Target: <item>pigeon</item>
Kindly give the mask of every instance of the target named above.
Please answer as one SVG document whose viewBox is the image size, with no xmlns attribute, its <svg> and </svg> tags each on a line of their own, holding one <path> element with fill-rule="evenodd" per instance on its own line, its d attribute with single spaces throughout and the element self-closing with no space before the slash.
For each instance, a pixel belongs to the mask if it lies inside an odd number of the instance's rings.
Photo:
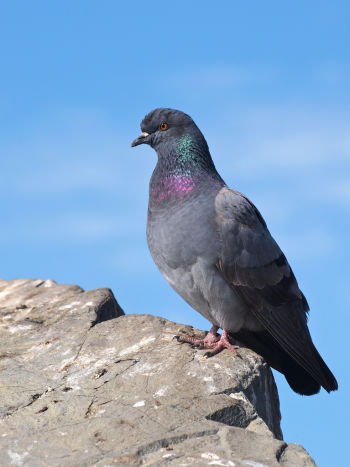
<svg viewBox="0 0 350 467">
<path fill-rule="evenodd" d="M 208 357 L 226 349 L 236 353 L 238 343 L 251 349 L 261 355 L 271 367 L 282 373 L 293 390 L 303 396 L 319 393 L 321 386 L 328 392 L 337 390 L 338 386 L 335 378 L 313 344 L 307 324 L 309 307 L 285 256 L 271 235 L 261 214 L 255 206 L 245 195 L 228 187 L 216 170 L 205 138 L 191 117 L 181 111 L 168 108 L 157 108 L 146 115 L 141 124 L 141 135 L 132 142 L 132 147 L 147 143 L 157 152 L 158 160 L 150 181 L 147 229 L 148 246 L 155 263 L 168 283 L 187 303 L 211 322 L 212 326 L 204 339 L 198 339 L 192 336 L 181 336 L 179 340 L 210 351 Z"/>
</svg>

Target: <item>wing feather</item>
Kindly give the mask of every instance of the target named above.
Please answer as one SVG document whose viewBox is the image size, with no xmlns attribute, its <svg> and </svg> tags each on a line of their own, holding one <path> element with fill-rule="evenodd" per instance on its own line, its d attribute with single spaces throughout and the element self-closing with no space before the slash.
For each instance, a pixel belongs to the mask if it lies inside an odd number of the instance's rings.
<svg viewBox="0 0 350 467">
<path fill-rule="evenodd" d="M 307 313 L 309 309 L 307 302 L 298 285 L 292 270 L 285 256 L 269 232 L 265 222 L 256 207 L 242 194 L 225 187 L 217 194 L 215 202 L 217 228 L 221 242 L 221 253 L 216 267 L 248 306 L 252 312 L 269 333 L 274 337 L 287 353 L 328 390 L 336 389 L 336 382 L 332 374 L 319 355 L 312 342 L 307 325 Z"/>
</svg>

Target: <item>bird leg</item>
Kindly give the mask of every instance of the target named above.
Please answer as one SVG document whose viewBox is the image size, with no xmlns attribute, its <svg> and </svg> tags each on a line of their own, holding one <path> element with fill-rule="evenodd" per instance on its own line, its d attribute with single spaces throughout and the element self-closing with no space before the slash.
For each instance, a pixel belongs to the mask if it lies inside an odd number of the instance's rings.
<svg viewBox="0 0 350 467">
<path fill-rule="evenodd" d="M 194 337 L 188 335 L 184 336 L 179 336 L 178 339 L 180 342 L 184 342 L 189 343 L 202 349 L 209 349 L 212 351 L 205 354 L 208 358 L 220 352 L 226 348 L 230 350 L 234 353 L 236 353 L 235 349 L 239 346 L 234 346 L 229 342 L 228 337 L 228 331 L 224 328 L 220 337 L 217 333 L 219 328 L 216 326 L 214 324 L 204 339 L 198 339 Z"/>
<path fill-rule="evenodd" d="M 215 345 L 215 343 L 219 341 L 220 336 L 217 333 L 217 332 L 219 328 L 217 326 L 213 325 L 212 327 L 205 337 L 206 338 L 200 339 L 196 338 L 189 335 L 182 336 L 178 336 L 178 340 L 183 343 L 189 343 L 195 346 L 197 346 L 201 348 L 212 348 L 209 346 Z"/>
</svg>

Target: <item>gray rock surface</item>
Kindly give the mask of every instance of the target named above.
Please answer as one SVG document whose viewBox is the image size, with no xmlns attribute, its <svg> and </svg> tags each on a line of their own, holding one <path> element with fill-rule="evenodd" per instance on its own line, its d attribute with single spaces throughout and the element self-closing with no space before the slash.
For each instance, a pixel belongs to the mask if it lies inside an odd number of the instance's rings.
<svg viewBox="0 0 350 467">
<path fill-rule="evenodd" d="M 9 282 L 0 281 L 0 465 L 42 466 L 67 465 L 205 465 L 269 467 L 278 466 L 314 466 L 313 461 L 302 447 L 282 441 L 278 395 L 270 369 L 258 355 L 248 349 L 240 348 L 236 357 L 226 351 L 208 360 L 204 356 L 205 352 L 177 342 L 173 337 L 184 332 L 194 332 L 193 328 L 148 315 L 124 315 L 109 289 L 98 289 L 85 292 L 77 286 L 61 285 L 48 281 L 23 279 Z"/>
</svg>

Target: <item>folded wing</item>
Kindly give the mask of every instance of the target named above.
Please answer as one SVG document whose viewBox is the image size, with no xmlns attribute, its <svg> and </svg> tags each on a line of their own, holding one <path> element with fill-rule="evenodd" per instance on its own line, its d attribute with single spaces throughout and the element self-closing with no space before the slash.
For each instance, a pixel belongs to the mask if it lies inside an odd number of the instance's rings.
<svg viewBox="0 0 350 467">
<path fill-rule="evenodd" d="M 309 308 L 306 300 L 298 285 L 286 258 L 268 230 L 265 222 L 256 207 L 242 194 L 225 187 L 217 195 L 215 204 L 217 229 L 221 240 L 221 251 L 217 266 L 220 272 L 249 307 L 251 311 L 267 331 L 250 338 L 243 329 L 241 335 L 246 335 L 245 341 L 260 353 L 272 356 L 278 349 L 287 354 L 285 358 L 275 359 L 276 364 L 268 362 L 284 373 L 289 383 L 300 376 L 310 375 L 316 384 L 305 385 L 310 388 L 303 392 L 300 388 L 304 385 L 294 384 L 296 391 L 303 393 L 316 393 L 321 385 L 328 391 L 337 389 L 337 382 L 313 345 L 307 325 L 307 312 Z M 269 334 L 273 339 L 268 342 Z M 299 372 L 298 365 L 302 367 Z"/>
</svg>

